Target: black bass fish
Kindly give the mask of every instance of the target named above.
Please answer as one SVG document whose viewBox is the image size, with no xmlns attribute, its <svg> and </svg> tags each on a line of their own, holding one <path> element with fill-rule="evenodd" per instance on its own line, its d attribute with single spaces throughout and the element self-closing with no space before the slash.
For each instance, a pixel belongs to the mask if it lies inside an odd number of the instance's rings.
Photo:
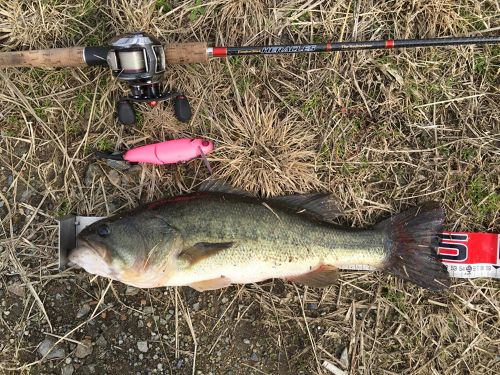
<svg viewBox="0 0 500 375">
<path fill-rule="evenodd" d="M 69 259 L 90 273 L 111 278 L 133 286 L 144 288 L 167 286 L 189 286 L 200 291 L 222 288 L 234 283 L 251 283 L 273 278 L 280 278 L 314 287 L 327 287 L 338 279 L 339 268 L 355 265 L 367 265 L 404 279 L 431 290 L 443 290 L 449 286 L 450 280 L 445 266 L 439 262 L 436 252 L 437 234 L 441 231 L 445 212 L 437 203 L 429 202 L 394 216 L 369 229 L 344 228 L 330 222 L 340 214 L 330 194 L 311 194 L 262 199 L 249 196 L 231 189 L 207 191 L 193 193 L 156 202 L 132 211 L 101 220 L 84 229 L 78 236 L 78 246 L 70 252 Z"/>
</svg>

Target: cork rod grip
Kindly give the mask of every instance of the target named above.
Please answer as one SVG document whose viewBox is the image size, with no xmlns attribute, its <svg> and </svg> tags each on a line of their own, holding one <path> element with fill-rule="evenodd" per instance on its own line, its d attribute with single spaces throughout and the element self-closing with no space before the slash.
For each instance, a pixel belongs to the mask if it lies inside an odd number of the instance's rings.
<svg viewBox="0 0 500 375">
<path fill-rule="evenodd" d="M 38 67 L 42 68 L 59 67 L 79 67 L 86 66 L 84 55 L 84 47 L 72 47 L 70 48 L 61 48 L 42 50 L 23 51 L 11 52 L 0 52 L 0 68 L 13 67 Z"/>
<path fill-rule="evenodd" d="M 188 43 L 174 43 L 166 45 L 165 50 L 166 64 L 182 64 L 201 63 L 205 63 L 208 61 L 207 50 L 207 44 L 203 42 L 192 42 Z"/>
</svg>

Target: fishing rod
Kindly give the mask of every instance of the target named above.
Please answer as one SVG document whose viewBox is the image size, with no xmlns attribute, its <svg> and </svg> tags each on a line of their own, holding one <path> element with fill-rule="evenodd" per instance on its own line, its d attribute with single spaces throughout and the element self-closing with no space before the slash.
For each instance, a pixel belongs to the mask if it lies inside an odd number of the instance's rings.
<svg viewBox="0 0 500 375">
<path fill-rule="evenodd" d="M 0 68 L 13 67 L 36 67 L 43 68 L 66 67 L 108 66 L 116 78 L 129 84 L 131 94 L 119 100 L 117 107 L 118 120 L 124 124 L 135 124 L 135 113 L 131 102 L 147 103 L 154 108 L 160 101 L 173 100 L 176 118 L 183 122 L 188 122 L 192 115 L 188 99 L 183 93 L 175 91 L 164 91 L 162 83 L 167 65 L 201 63 L 206 63 L 211 58 L 221 58 L 235 56 L 289 54 L 389 49 L 400 48 L 435 47 L 473 45 L 500 44 L 500 36 L 480 37 L 462 37 L 419 39 L 387 40 L 344 42 L 330 42 L 318 44 L 303 44 L 226 47 L 221 46 L 209 47 L 206 42 L 172 43 L 164 45 L 156 38 L 143 32 L 138 32 L 117 37 L 112 40 L 109 46 L 95 47 L 77 47 L 11 52 L 0 52 Z"/>
</svg>

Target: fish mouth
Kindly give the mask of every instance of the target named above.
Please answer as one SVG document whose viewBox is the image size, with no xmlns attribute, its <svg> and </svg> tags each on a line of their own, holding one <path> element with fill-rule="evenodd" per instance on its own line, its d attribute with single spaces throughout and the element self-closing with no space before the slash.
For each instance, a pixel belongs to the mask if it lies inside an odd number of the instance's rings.
<svg viewBox="0 0 500 375">
<path fill-rule="evenodd" d="M 117 272 L 106 259 L 106 250 L 84 239 L 78 239 L 77 243 L 77 247 L 72 250 L 68 256 L 69 261 L 79 266 L 89 273 L 105 277 L 109 277 L 115 279 L 117 278 Z"/>
</svg>

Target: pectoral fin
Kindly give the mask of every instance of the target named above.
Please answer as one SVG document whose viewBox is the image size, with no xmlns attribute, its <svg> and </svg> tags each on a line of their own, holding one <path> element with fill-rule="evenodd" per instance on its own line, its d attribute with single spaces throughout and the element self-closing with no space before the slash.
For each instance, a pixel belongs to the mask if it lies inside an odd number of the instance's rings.
<svg viewBox="0 0 500 375">
<path fill-rule="evenodd" d="M 188 261 L 192 265 L 221 251 L 229 248 L 233 246 L 235 242 L 213 243 L 201 242 L 196 244 L 189 248 L 185 249 L 178 255 L 179 259 L 184 259 Z"/>
<path fill-rule="evenodd" d="M 222 276 L 219 278 L 206 280 L 189 284 L 190 287 L 200 292 L 208 290 L 213 290 L 223 288 L 228 286 L 231 284 L 231 280 L 226 277 Z"/>
<path fill-rule="evenodd" d="M 339 276 L 339 272 L 337 267 L 329 265 L 323 265 L 308 273 L 297 276 L 286 278 L 290 281 L 303 284 L 308 286 L 313 287 L 321 288 L 329 286 L 335 283 Z"/>
</svg>

